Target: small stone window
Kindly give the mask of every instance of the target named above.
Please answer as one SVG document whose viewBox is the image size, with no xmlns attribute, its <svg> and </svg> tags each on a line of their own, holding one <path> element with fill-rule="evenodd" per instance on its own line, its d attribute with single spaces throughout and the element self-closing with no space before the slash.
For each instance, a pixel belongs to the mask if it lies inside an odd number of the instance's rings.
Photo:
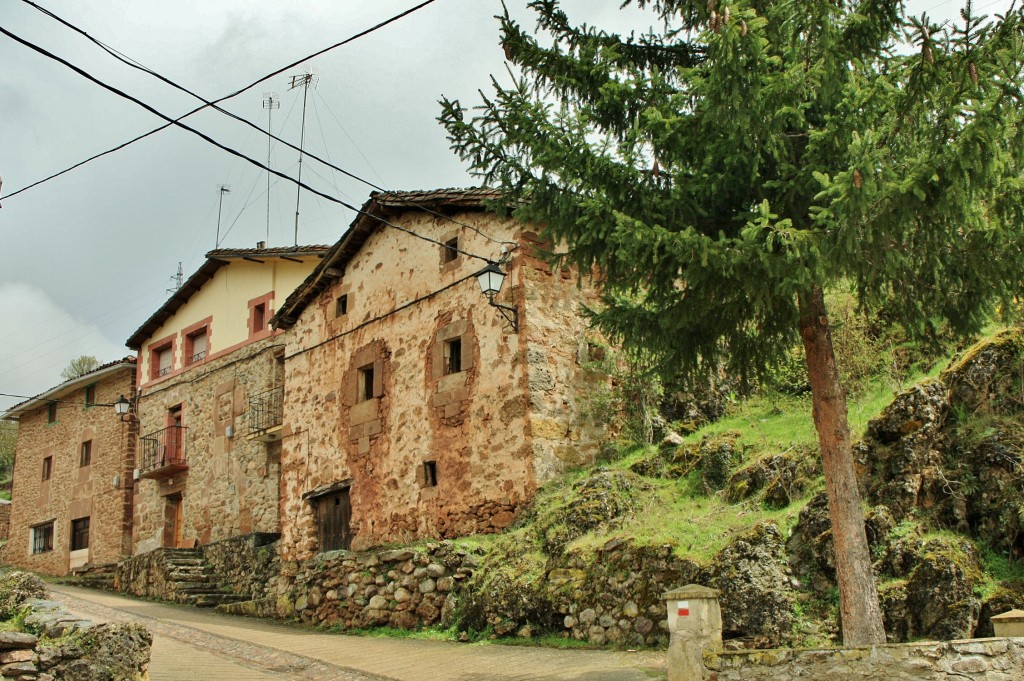
<svg viewBox="0 0 1024 681">
<path fill-rule="evenodd" d="M 48 552 L 53 550 L 53 534 L 54 524 L 52 521 L 36 526 L 31 528 L 32 540 L 31 551 L 33 555 Z"/>
<path fill-rule="evenodd" d="M 444 342 L 444 371 L 445 375 L 462 372 L 462 342 L 461 337 L 457 338 L 449 339 Z"/>
<path fill-rule="evenodd" d="M 459 252 L 459 243 L 458 236 L 454 236 L 444 241 L 443 244 L 441 256 L 441 264 L 444 265 L 453 262 L 458 258 Z"/>
<path fill-rule="evenodd" d="M 423 487 L 437 487 L 437 466 L 435 461 L 428 461 L 423 463 Z"/>
<path fill-rule="evenodd" d="M 208 353 L 209 341 L 208 327 L 203 327 L 198 330 L 186 336 L 185 341 L 184 363 L 187 365 L 199 362 L 206 358 Z"/>
<path fill-rule="evenodd" d="M 49 456 L 43 459 L 42 463 L 41 480 L 46 481 L 51 479 L 52 475 L 52 471 L 53 457 Z"/>
<path fill-rule="evenodd" d="M 92 440 L 82 442 L 80 453 L 80 467 L 91 466 Z"/>
<path fill-rule="evenodd" d="M 70 550 L 75 551 L 89 548 L 89 539 L 90 517 L 83 518 L 72 520 L 71 529 L 71 545 Z"/>
<path fill-rule="evenodd" d="M 341 317 L 347 315 L 348 309 L 348 294 L 343 294 L 336 299 L 335 317 Z"/>
<path fill-rule="evenodd" d="M 254 336 L 266 329 L 267 323 L 267 308 L 266 303 L 260 303 L 253 306 L 252 311 L 252 328 L 251 332 Z"/>
<path fill-rule="evenodd" d="M 87 407 L 95 405 L 96 399 L 96 388 L 95 384 L 86 387 L 84 391 L 85 395 L 85 406 Z"/>
<path fill-rule="evenodd" d="M 47 423 L 51 424 L 57 421 L 57 402 L 50 402 L 47 407 Z"/>
<path fill-rule="evenodd" d="M 363 402 L 371 399 L 375 396 L 374 393 L 375 367 L 373 363 L 362 367 L 358 371 L 358 388 L 357 402 Z"/>
</svg>

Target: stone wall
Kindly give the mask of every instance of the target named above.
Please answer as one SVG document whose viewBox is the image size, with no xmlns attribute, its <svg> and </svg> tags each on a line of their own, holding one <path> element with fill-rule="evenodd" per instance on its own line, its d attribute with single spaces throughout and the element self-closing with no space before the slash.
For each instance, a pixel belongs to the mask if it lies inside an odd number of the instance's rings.
<svg viewBox="0 0 1024 681">
<path fill-rule="evenodd" d="M 252 533 L 247 535 L 211 543 L 201 547 L 203 558 L 213 571 L 218 585 L 227 588 L 234 593 L 256 600 L 276 597 L 276 582 L 280 568 L 278 555 L 279 535 L 275 533 Z"/>
<path fill-rule="evenodd" d="M 76 555 L 76 562 L 98 564 L 115 562 L 129 552 L 134 444 L 132 426 L 121 421 L 109 406 L 85 406 L 85 382 L 78 387 L 54 394 L 57 400 L 55 421 L 49 422 L 46 403 L 20 415 L 13 480 L 10 534 L 3 556 L 5 563 L 52 575 L 63 575 L 69 572 L 72 520 L 89 518 L 88 550 Z M 111 405 L 121 395 L 131 395 L 134 381 L 134 363 L 126 363 L 121 369 L 97 379 L 93 402 Z M 52 550 L 32 553 L 33 527 L 53 522 Z M 91 442 L 90 464 L 81 466 L 83 442 Z M 50 457 L 50 478 L 43 479 L 44 460 Z"/>
<path fill-rule="evenodd" d="M 974 679 L 992 681 L 1012 681 L 1024 678 L 1024 639 L 1007 638 L 907 644 L 896 644 L 853 649 L 781 650 L 739 651 L 705 655 L 705 681 L 787 681 L 791 679 L 815 679 L 819 681 L 887 681 L 897 679 L 948 681 Z"/>
<path fill-rule="evenodd" d="M 577 425 L 578 410 L 571 396 L 585 339 L 580 304 L 588 295 L 571 276 L 553 275 L 544 263 L 519 249 L 507 267 L 509 276 L 495 302 L 520 309 L 520 325 L 517 333 L 482 296 L 474 276 L 483 263 L 462 253 L 447 263 L 441 250 L 396 230 L 377 229 L 344 266 L 344 273 L 307 306 L 287 337 L 284 436 L 282 443 L 282 557 L 287 560 L 307 560 L 322 550 L 318 521 L 319 490 L 343 491 L 351 506 L 348 537 L 354 550 L 424 538 L 449 538 L 504 529 L 536 490 L 538 479 L 592 459 L 597 446 Z M 498 258 L 498 246 L 474 230 L 511 241 L 519 238 L 519 224 L 480 212 L 459 212 L 453 220 L 408 209 L 395 219 L 419 233 L 445 242 L 454 230 L 461 250 Z M 459 341 L 460 361 L 452 371 L 451 341 Z"/>
<path fill-rule="evenodd" d="M 363 552 L 359 553 L 335 552 L 321 554 L 311 561 L 283 563 L 277 614 L 282 617 L 296 617 L 305 623 L 360 628 L 383 626 L 411 629 L 438 624 L 455 604 L 455 594 L 477 564 L 478 555 L 450 542 L 440 542 L 421 548 Z"/>
<path fill-rule="evenodd" d="M 118 564 L 115 572 L 114 587 L 117 591 L 143 597 L 182 602 L 187 600 L 184 595 L 176 593 L 175 584 L 170 577 L 173 567 L 166 561 L 171 552 L 166 549 L 158 549 L 153 551 L 129 557 Z"/>
<path fill-rule="evenodd" d="M 281 385 L 283 369 L 275 353 L 280 349 L 280 336 L 253 342 L 233 352 L 191 368 L 145 390 L 139 404 L 140 433 L 143 437 L 166 427 L 169 409 L 181 405 L 183 425 L 187 428 L 185 448 L 188 470 L 169 477 L 139 480 L 135 501 L 134 552 L 140 554 L 175 543 L 168 505 L 172 495 L 181 494 L 181 545 L 202 544 L 252 532 L 278 532 L 279 444 L 248 440 L 245 418 L 249 398 Z"/>
</svg>

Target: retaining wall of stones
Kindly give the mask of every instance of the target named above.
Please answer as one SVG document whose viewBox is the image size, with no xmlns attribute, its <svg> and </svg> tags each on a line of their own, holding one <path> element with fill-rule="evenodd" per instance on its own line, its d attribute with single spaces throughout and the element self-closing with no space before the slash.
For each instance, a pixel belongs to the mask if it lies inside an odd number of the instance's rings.
<svg viewBox="0 0 1024 681">
<path fill-rule="evenodd" d="M 421 548 L 373 551 L 356 553 L 340 551 L 321 554 L 307 562 L 282 562 L 277 614 L 282 617 L 296 617 L 308 624 L 338 625 L 347 628 L 386 626 L 409 629 L 437 624 L 454 605 L 454 594 L 477 564 L 477 555 L 450 542 L 438 542 Z"/>
<path fill-rule="evenodd" d="M 894 644 L 864 648 L 841 649 L 736 651 L 705 655 L 705 681 L 788 681 L 792 679 L 814 679 L 818 681 L 887 681 L 894 679 L 929 681 L 963 681 L 971 679 L 991 681 L 1014 681 L 1024 678 L 1024 639 L 1001 638 L 907 644 Z"/>
<path fill-rule="evenodd" d="M 247 596 L 252 599 L 257 600 L 276 596 L 276 582 L 279 571 L 278 547 L 280 535 L 276 533 L 252 533 L 211 543 L 200 547 L 204 559 L 216 576 L 217 585 L 229 589 L 234 593 Z"/>
</svg>

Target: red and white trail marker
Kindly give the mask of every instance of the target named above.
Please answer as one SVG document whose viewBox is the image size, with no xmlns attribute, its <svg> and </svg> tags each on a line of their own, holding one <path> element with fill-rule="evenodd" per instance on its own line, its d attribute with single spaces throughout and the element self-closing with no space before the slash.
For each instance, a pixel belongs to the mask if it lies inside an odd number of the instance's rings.
<svg viewBox="0 0 1024 681">
<path fill-rule="evenodd" d="M 688 601 L 678 601 L 678 617 L 689 617 L 689 605 Z"/>
</svg>

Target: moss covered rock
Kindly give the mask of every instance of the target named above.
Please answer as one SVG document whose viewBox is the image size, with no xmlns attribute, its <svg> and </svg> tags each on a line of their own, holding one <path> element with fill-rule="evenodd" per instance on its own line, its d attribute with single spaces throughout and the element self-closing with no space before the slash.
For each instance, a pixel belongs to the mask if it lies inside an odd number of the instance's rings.
<svg viewBox="0 0 1024 681">
<path fill-rule="evenodd" d="M 821 474 L 820 462 L 816 453 L 805 449 L 792 449 L 780 454 L 770 454 L 763 456 L 733 472 L 730 476 L 724 491 L 725 499 L 731 503 L 735 503 L 759 496 L 764 506 L 771 508 L 783 508 L 802 495 Z"/>
<path fill-rule="evenodd" d="M 9 619 L 18 613 L 25 602 L 31 599 L 43 599 L 46 595 L 45 585 L 40 578 L 30 573 L 19 571 L 13 571 L 0 575 L 0 619 Z"/>
</svg>

